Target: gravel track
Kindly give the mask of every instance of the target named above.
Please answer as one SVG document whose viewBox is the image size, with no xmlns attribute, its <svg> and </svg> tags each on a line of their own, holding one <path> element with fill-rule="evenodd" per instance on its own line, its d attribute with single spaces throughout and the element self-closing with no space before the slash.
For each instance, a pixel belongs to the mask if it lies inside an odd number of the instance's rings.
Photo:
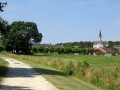
<svg viewBox="0 0 120 90">
<path fill-rule="evenodd" d="M 3 59 L 8 62 L 9 62 L 9 66 L 8 67 L 9 69 L 5 79 L 3 81 L 1 85 L 1 89 L 0 90 L 58 90 L 53 84 L 48 81 L 41 75 L 40 75 L 33 70 L 32 67 L 31 67 L 28 65 L 22 62 L 18 61 L 17 60 L 4 57 L 0 57 Z"/>
</svg>

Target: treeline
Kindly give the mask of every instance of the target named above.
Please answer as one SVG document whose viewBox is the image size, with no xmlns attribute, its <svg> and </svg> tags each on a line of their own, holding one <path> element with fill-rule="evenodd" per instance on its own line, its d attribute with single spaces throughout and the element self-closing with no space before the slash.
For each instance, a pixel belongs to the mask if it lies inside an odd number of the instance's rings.
<svg viewBox="0 0 120 90">
<path fill-rule="evenodd" d="M 111 48 L 115 46 L 113 45 L 120 45 L 120 41 L 109 41 L 108 43 L 110 48 L 111 46 Z"/>
<path fill-rule="evenodd" d="M 72 47 L 85 48 L 92 48 L 93 46 L 93 42 L 87 41 L 83 41 L 85 42 L 81 41 L 79 42 L 73 42 L 61 43 L 56 44 L 58 45 L 62 45 L 62 44 L 66 47 Z"/>
<path fill-rule="evenodd" d="M 41 45 L 40 45 L 36 46 L 38 45 L 33 45 L 32 48 L 32 53 L 42 53 L 57 54 L 71 54 L 86 55 L 92 55 L 94 51 L 93 46 L 93 42 L 88 41 L 90 42 L 84 42 L 80 41 L 82 42 L 75 42 L 61 43 L 55 44 L 63 47 L 58 48 L 54 47 L 55 45 L 52 46 L 50 43 L 50 46 L 49 44 L 47 48 Z M 108 44 L 109 45 L 105 48 L 113 48 L 111 49 L 115 52 L 113 53 L 118 53 L 119 55 L 119 51 L 113 47 L 115 46 L 113 45 L 120 45 L 120 41 L 109 41 Z"/>
<path fill-rule="evenodd" d="M 110 48 L 115 52 L 113 53 L 118 53 L 116 54 L 120 55 L 120 51 L 117 49 L 113 47 L 116 45 L 120 45 L 120 41 L 109 41 L 108 44 L 109 44 L 108 48 Z"/>
<path fill-rule="evenodd" d="M 33 53 L 43 53 L 56 54 L 74 54 L 87 55 L 91 55 L 92 54 L 94 49 L 92 48 L 73 48 L 69 47 L 59 48 L 46 48 L 41 46 L 35 47 L 33 45 L 32 49 Z"/>
<path fill-rule="evenodd" d="M 79 42 L 72 42 L 62 43 L 58 43 L 58 45 L 64 45 L 66 47 L 72 47 L 85 48 L 93 48 L 93 46 L 94 42 L 88 41 L 81 41 Z M 120 41 L 108 41 L 108 47 L 113 48 L 115 44 L 116 45 L 120 45 Z"/>
</svg>

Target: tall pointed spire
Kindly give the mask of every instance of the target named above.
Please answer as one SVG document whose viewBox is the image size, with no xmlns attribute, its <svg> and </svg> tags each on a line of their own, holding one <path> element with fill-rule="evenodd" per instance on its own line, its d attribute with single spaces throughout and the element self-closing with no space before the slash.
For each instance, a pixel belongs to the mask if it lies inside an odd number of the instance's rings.
<svg viewBox="0 0 120 90">
<path fill-rule="evenodd" d="M 102 43 L 102 34 L 100 29 L 99 38 L 99 43 Z"/>
<path fill-rule="evenodd" d="M 101 30 L 100 29 L 99 38 L 102 38 Z"/>
</svg>

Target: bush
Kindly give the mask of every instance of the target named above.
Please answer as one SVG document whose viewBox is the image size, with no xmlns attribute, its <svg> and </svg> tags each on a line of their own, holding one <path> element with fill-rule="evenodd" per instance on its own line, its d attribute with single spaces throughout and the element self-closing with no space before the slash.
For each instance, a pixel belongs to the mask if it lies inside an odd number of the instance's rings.
<svg viewBox="0 0 120 90">
<path fill-rule="evenodd" d="M 69 63 L 66 68 L 65 73 L 69 75 L 73 75 L 73 71 L 74 73 L 73 68 L 74 66 L 72 62 L 69 62 Z"/>
<path fill-rule="evenodd" d="M 35 53 L 38 51 L 36 47 L 32 47 L 32 52 Z"/>
<path fill-rule="evenodd" d="M 5 50 L 4 46 L 1 46 L 0 44 L 0 51 L 1 51 Z"/>
<path fill-rule="evenodd" d="M 90 65 L 89 64 L 87 61 L 84 61 L 82 67 L 85 69 L 89 68 Z"/>
<path fill-rule="evenodd" d="M 39 45 L 38 50 L 39 53 L 44 51 L 44 49 L 41 45 L 40 47 Z"/>
</svg>

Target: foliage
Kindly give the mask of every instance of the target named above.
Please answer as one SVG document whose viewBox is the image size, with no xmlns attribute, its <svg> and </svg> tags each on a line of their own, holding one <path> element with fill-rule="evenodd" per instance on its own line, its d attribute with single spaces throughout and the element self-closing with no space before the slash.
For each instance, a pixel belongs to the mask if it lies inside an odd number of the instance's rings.
<svg viewBox="0 0 120 90">
<path fill-rule="evenodd" d="M 120 45 L 120 41 L 110 41 L 108 42 L 109 46 L 110 47 L 112 48 L 114 45 Z"/>
<path fill-rule="evenodd" d="M 4 20 L 0 17 L 0 41 L 3 42 L 1 45 L 5 45 L 4 46 L 7 51 L 15 52 L 16 53 L 20 53 L 27 54 L 31 53 L 31 49 L 32 43 L 38 44 L 37 43 L 41 42 L 42 38 L 42 34 L 38 32 L 37 26 L 36 24 L 32 22 L 16 21 L 14 22 L 10 25 L 8 25 L 8 22 Z M 0 1 L 0 12 L 3 12 L 3 8 L 8 4 L 6 3 L 1 3 Z"/>
<path fill-rule="evenodd" d="M 4 11 L 3 8 L 8 4 L 6 3 L 1 3 L 0 1 L 0 11 L 3 12 Z"/>
<path fill-rule="evenodd" d="M 7 67 L 8 63 L 5 61 L 1 59 L 0 60 L 0 84 L 1 82 L 5 76 L 8 69 Z"/>
<path fill-rule="evenodd" d="M 3 19 L 0 17 L 0 36 L 1 36 L 7 32 L 6 29 L 7 31 L 8 26 L 8 22 Z M 0 12 L 1 12 L 5 11 L 2 9 L 8 4 L 6 3 L 1 3 L 0 1 Z"/>
<path fill-rule="evenodd" d="M 32 43 L 36 43 L 41 41 L 42 39 L 42 34 L 38 32 L 37 26 L 36 24 L 32 22 L 17 21 L 13 22 L 10 26 L 10 30 L 8 34 L 4 37 L 4 44 L 6 48 L 7 51 L 13 51 L 17 53 L 21 53 L 26 54 L 30 53 L 31 49 L 31 47 Z"/>
<path fill-rule="evenodd" d="M 1 51 L 5 50 L 4 46 L 0 45 L 0 51 Z"/>
<path fill-rule="evenodd" d="M 7 21 L 3 20 L 0 16 L 0 35 L 1 37 L 7 33 L 8 31 L 9 26 Z"/>
<path fill-rule="evenodd" d="M 36 47 L 36 50 L 35 53 L 49 53 L 49 54 L 52 54 L 52 53 L 58 53 L 58 54 L 75 54 L 76 52 L 77 54 L 81 54 L 81 55 L 89 55 L 89 54 L 91 55 L 93 53 L 93 50 L 94 50 L 93 48 L 73 48 L 74 47 L 54 48 L 54 47 L 50 47 L 50 48 L 44 48 L 43 46 L 39 45 L 38 46 L 35 46 Z M 34 47 L 34 46 L 33 47 Z M 33 52 L 34 52 L 34 51 Z"/>
<path fill-rule="evenodd" d="M 0 51 L 4 50 L 5 49 L 2 42 L 2 38 L 7 34 L 9 27 L 8 22 L 2 18 L 0 16 Z M 1 3 L 0 1 L 0 12 L 1 12 L 5 11 L 2 9 L 8 4 L 6 3 Z"/>
<path fill-rule="evenodd" d="M 59 55 L 60 54 L 64 53 L 64 48 L 56 48 L 54 49 L 56 53 L 57 51 Z"/>
<path fill-rule="evenodd" d="M 64 46 L 67 47 L 76 47 L 76 46 L 80 48 L 92 48 L 93 46 L 93 42 L 86 42 L 80 41 L 82 42 L 74 42 L 64 43 Z"/>
<path fill-rule="evenodd" d="M 33 53 L 37 53 L 37 48 L 36 47 L 32 47 L 32 49 Z"/>
<path fill-rule="evenodd" d="M 40 47 L 39 45 L 38 50 L 39 53 L 44 51 L 44 49 L 41 45 Z"/>
<path fill-rule="evenodd" d="M 115 55 L 116 53 L 119 54 L 120 54 L 119 50 L 115 48 L 114 49 L 114 45 L 120 45 L 120 41 L 110 41 L 108 42 L 109 46 L 108 46 L 110 49 L 111 47 L 114 52 L 113 54 Z"/>
</svg>

